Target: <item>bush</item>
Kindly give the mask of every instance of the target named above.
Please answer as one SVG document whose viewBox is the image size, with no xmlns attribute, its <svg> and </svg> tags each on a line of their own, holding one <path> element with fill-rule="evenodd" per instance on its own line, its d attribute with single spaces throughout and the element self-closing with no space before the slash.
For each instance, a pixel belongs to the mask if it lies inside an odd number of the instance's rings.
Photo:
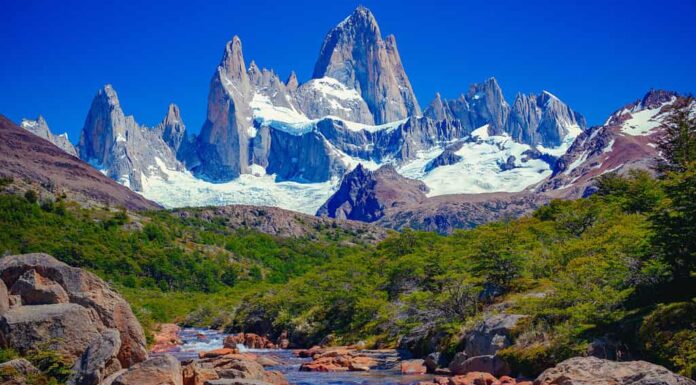
<svg viewBox="0 0 696 385">
<path fill-rule="evenodd" d="M 644 353 L 660 364 L 677 371 L 681 374 L 696 379 L 696 300 L 691 302 L 680 302 L 667 305 L 661 305 L 645 318 L 639 332 L 639 337 L 643 346 Z"/>
</svg>

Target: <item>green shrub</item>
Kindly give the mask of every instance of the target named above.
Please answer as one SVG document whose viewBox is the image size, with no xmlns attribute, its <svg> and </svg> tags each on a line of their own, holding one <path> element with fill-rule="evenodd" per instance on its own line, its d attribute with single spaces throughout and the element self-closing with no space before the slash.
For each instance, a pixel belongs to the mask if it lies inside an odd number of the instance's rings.
<svg viewBox="0 0 696 385">
<path fill-rule="evenodd" d="M 683 375 L 696 378 L 696 301 L 674 303 L 667 305 L 660 305 L 645 318 L 640 328 L 639 335 L 645 353 L 655 361 L 676 371 Z"/>
</svg>

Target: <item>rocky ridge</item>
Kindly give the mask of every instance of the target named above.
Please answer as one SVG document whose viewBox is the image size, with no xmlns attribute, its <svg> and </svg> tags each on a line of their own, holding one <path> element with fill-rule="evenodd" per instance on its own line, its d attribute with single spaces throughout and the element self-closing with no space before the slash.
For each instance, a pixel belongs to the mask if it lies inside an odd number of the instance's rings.
<svg viewBox="0 0 696 385">
<path fill-rule="evenodd" d="M 63 150 L 70 155 L 77 156 L 77 151 L 69 139 L 67 133 L 56 135 L 52 133 L 46 121 L 40 114 L 36 120 L 22 119 L 20 126 L 30 132 L 42 138 L 47 140 Z"/>
</svg>

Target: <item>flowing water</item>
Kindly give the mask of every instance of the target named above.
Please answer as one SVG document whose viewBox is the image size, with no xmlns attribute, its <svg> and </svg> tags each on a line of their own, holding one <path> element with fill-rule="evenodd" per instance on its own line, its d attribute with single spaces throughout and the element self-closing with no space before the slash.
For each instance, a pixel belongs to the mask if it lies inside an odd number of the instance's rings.
<svg viewBox="0 0 696 385">
<path fill-rule="evenodd" d="M 291 384 L 304 385 L 408 385 L 433 378 L 428 375 L 402 375 L 399 370 L 398 365 L 394 368 L 376 369 L 366 372 L 308 372 L 298 371 L 302 363 L 310 361 L 310 359 L 296 357 L 291 350 L 276 349 L 270 350 L 247 349 L 241 345 L 241 352 L 249 352 L 261 355 L 266 355 L 279 361 L 282 365 L 274 367 L 267 367 L 266 369 L 279 371 L 283 373 Z M 219 332 L 207 329 L 181 329 L 179 336 L 183 343 L 174 352 L 168 352 L 182 361 L 198 358 L 198 352 L 222 348 L 224 339 L 226 335 Z"/>
</svg>

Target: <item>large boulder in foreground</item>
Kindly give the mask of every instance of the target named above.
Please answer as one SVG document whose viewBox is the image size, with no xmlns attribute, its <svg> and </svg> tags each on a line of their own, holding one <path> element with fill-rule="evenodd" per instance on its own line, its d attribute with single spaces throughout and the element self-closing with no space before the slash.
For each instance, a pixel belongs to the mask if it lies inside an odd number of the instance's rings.
<svg viewBox="0 0 696 385">
<path fill-rule="evenodd" d="M 555 367 L 546 370 L 534 381 L 534 385 L 696 385 L 696 381 L 675 374 L 661 366 L 642 361 L 615 362 L 594 357 L 575 357 L 562 362 Z"/>
<path fill-rule="evenodd" d="M 12 294 L 20 299 L 20 305 L 4 312 L 0 317 L 0 344 L 7 347 L 28 348 L 27 341 L 37 341 L 53 338 L 62 338 L 66 348 L 75 354 L 83 352 L 98 334 L 108 329 L 116 329 L 120 335 L 120 346 L 117 357 L 121 365 L 126 368 L 146 359 L 148 354 L 143 330 L 126 301 L 95 275 L 81 269 L 69 266 L 46 254 L 39 253 L 3 257 L 0 261 L 0 278 L 6 287 L 11 289 Z M 23 330 L 20 337 L 14 336 L 14 330 Z M 5 302 L 0 298 L 0 309 Z M 46 323 L 42 325 L 42 316 Z"/>
<path fill-rule="evenodd" d="M 135 365 L 119 375 L 110 383 L 113 385 L 183 385 L 183 381 L 181 371 L 181 366 L 178 360 L 174 357 L 168 354 L 153 358 Z"/>
<path fill-rule="evenodd" d="M 121 370 L 122 366 L 117 358 L 117 355 L 121 345 L 120 334 L 116 329 L 109 329 L 93 340 L 76 363 L 72 369 L 72 373 L 67 382 L 68 385 L 95 385 L 100 384 L 101 380 Z"/>
<path fill-rule="evenodd" d="M 95 323 L 97 319 L 95 314 L 86 308 L 75 303 L 31 306 L 21 306 L 12 308 L 0 316 L 0 346 L 13 348 L 24 354 L 36 349 L 41 350 L 48 349 L 58 351 L 75 359 L 81 356 L 92 341 L 100 335 L 99 331 Z"/>
</svg>

